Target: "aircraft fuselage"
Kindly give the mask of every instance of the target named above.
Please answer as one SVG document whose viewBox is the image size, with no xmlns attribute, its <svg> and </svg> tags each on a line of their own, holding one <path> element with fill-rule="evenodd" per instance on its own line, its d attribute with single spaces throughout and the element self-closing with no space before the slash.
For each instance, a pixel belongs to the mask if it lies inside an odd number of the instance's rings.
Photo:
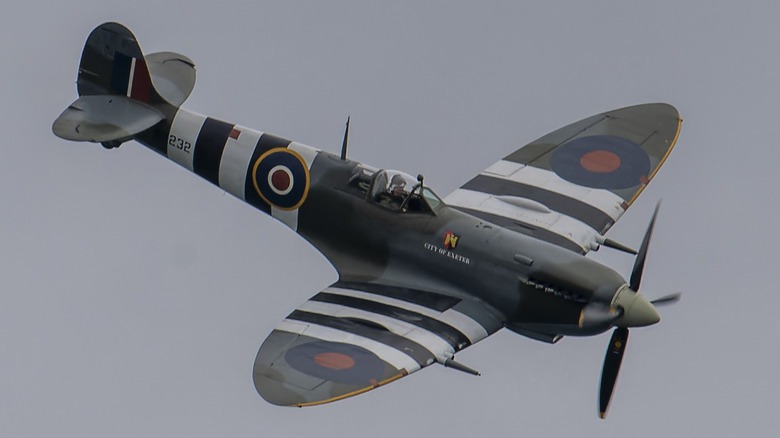
<svg viewBox="0 0 780 438">
<path fill-rule="evenodd" d="M 286 224 L 319 249 L 337 268 L 343 281 L 378 281 L 391 284 L 394 278 L 413 279 L 422 290 L 429 286 L 469 300 L 480 300 L 496 310 L 510 329 L 546 340 L 560 334 L 594 334 L 610 328 L 608 323 L 583 326 L 583 308 L 594 299 L 607 303 L 625 280 L 613 270 L 569 250 L 490 223 L 436 201 L 422 208 L 394 208 L 373 199 L 369 191 L 378 170 L 324 151 L 234 124 L 178 109 L 175 115 L 138 138 L 142 143 Z M 282 166 L 281 183 L 262 170 L 262 163 L 276 159 L 267 166 Z M 274 184 L 289 184 L 279 190 Z"/>
</svg>

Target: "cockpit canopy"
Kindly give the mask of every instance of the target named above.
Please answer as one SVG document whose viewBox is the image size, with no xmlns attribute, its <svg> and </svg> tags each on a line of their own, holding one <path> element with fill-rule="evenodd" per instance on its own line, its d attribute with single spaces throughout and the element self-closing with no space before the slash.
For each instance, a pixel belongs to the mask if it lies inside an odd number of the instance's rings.
<svg viewBox="0 0 780 438">
<path fill-rule="evenodd" d="M 373 172 L 366 168 L 360 167 L 356 170 L 352 183 L 356 182 L 366 190 L 366 200 L 387 209 L 404 213 L 409 212 L 424 212 L 431 213 L 444 202 L 429 189 L 423 186 L 421 177 L 415 178 L 404 172 L 384 169 Z"/>
<path fill-rule="evenodd" d="M 373 201 L 379 201 L 384 197 L 399 198 L 403 201 L 406 197 L 410 195 L 417 182 L 413 177 L 403 172 L 391 170 L 380 170 L 374 175 L 369 196 Z"/>
</svg>

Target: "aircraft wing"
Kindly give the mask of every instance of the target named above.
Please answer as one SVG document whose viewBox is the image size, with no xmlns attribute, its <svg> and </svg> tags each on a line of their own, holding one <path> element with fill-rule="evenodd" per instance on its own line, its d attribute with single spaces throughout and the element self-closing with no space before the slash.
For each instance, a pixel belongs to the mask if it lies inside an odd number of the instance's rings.
<svg viewBox="0 0 780 438">
<path fill-rule="evenodd" d="M 584 254 L 603 242 L 603 236 L 634 201 L 654 176 L 671 151 L 677 139 L 682 121 L 677 110 L 671 104 L 655 103 L 622 108 L 587 118 L 550 133 L 508 155 L 483 171 L 444 199 L 449 205 L 485 220 Z"/>
<path fill-rule="evenodd" d="M 253 379 L 259 394 L 270 403 L 291 406 L 309 406 L 335 401 L 359 394 L 389 383 L 434 363 L 444 363 L 458 351 L 488 336 L 503 326 L 503 316 L 487 304 L 473 298 L 463 299 L 451 294 L 369 283 L 339 281 L 313 297 L 295 310 L 273 330 L 260 347 L 255 361 Z"/>
</svg>

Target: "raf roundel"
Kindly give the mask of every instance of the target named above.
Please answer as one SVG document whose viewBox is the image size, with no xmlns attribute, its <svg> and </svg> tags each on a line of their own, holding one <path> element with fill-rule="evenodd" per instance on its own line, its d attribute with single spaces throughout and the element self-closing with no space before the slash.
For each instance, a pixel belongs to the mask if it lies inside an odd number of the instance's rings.
<svg viewBox="0 0 780 438">
<path fill-rule="evenodd" d="M 261 155 L 255 164 L 252 175 L 254 186 L 262 199 L 272 206 L 282 210 L 293 210 L 299 208 L 305 200 L 309 191 L 310 179 L 308 168 L 302 157 L 294 151 L 284 148 L 274 148 Z"/>
<path fill-rule="evenodd" d="M 550 165 L 553 171 L 562 178 L 568 181 L 582 186 L 612 190 L 624 189 L 647 183 L 651 164 L 649 156 L 640 146 L 626 139 L 610 135 L 595 135 L 575 139 L 561 146 L 553 152 L 550 158 Z"/>
<path fill-rule="evenodd" d="M 373 353 L 361 347 L 351 344 L 323 341 L 315 341 L 296 346 L 287 351 L 284 358 L 290 366 L 305 374 L 323 379 L 345 384 L 360 385 L 374 385 L 383 378 L 385 363 Z"/>
</svg>

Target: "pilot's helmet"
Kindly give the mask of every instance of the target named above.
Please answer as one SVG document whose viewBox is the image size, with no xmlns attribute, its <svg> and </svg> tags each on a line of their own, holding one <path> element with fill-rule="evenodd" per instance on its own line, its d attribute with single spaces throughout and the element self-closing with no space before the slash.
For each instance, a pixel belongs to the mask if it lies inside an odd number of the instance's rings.
<svg viewBox="0 0 780 438">
<path fill-rule="evenodd" d="M 402 188 L 406 186 L 406 180 L 400 175 L 397 174 L 392 177 L 390 187 L 393 188 Z"/>
</svg>

